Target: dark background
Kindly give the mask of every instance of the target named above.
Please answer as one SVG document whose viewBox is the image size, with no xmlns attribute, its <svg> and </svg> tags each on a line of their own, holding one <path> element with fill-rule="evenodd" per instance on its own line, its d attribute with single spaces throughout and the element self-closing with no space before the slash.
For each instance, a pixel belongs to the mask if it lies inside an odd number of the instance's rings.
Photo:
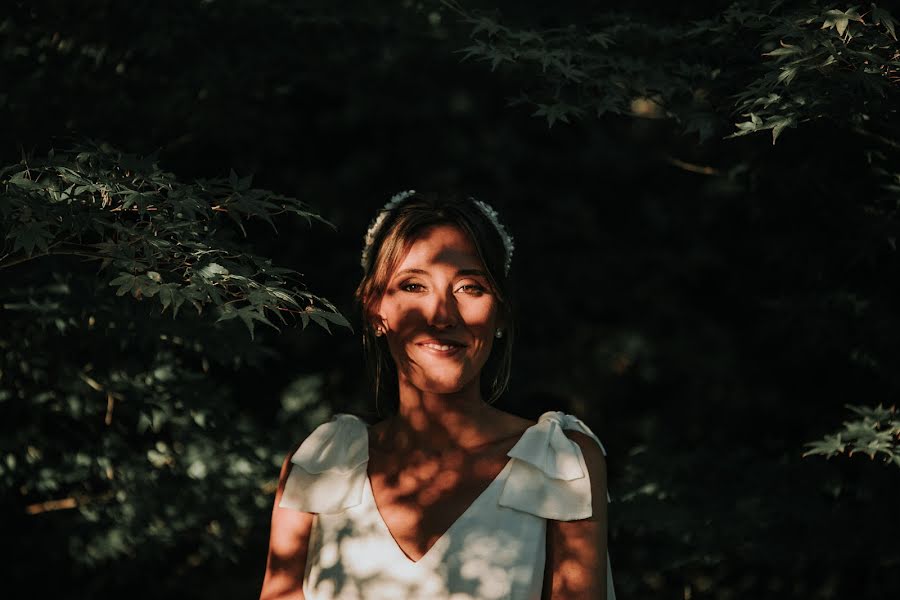
<svg viewBox="0 0 900 600">
<path fill-rule="evenodd" d="M 449 6 L 431 2 L 13 2 L 0 12 L 2 164 L 95 140 L 138 155 L 158 154 L 159 165 L 182 179 L 254 174 L 253 185 L 304 200 L 337 228 L 282 219 L 277 237 L 261 222 L 248 223 L 246 243 L 257 253 L 303 273 L 303 282 L 351 318 L 363 234 L 376 209 L 400 190 L 462 190 L 495 205 L 517 241 L 513 264 L 519 327 L 511 386 L 500 407 L 531 418 L 550 408 L 580 415 L 608 449 L 611 559 L 619 598 L 891 598 L 900 588 L 897 466 L 864 456 L 802 457 L 808 446 L 854 417 L 845 405 L 894 405 L 898 394 L 897 190 L 889 187 L 897 156 L 896 113 L 881 91 L 842 88 L 851 99 L 883 98 L 866 132 L 850 121 L 860 104 L 835 102 L 829 113 L 785 130 L 774 146 L 770 131 L 726 139 L 742 119 L 734 97 L 753 82 L 768 50 L 755 22 L 797 7 L 824 14 L 824 3 L 743 3 L 750 16 L 714 46 L 684 38 L 677 57 L 669 33 L 726 14 L 731 3 L 687 2 L 660 10 L 643 1 L 616 11 L 578 2 L 552 12 L 544 3 L 502 2 L 476 6 L 513 28 L 538 30 L 631 20 L 657 32 L 641 43 L 623 37 L 610 51 L 624 62 L 596 76 L 596 88 L 636 92 L 616 82 L 630 56 L 633 79 L 656 77 L 671 110 L 640 110 L 640 103 L 550 124 L 527 103 L 510 105 L 524 91 L 566 94 L 525 63 L 462 60 L 461 50 L 483 35 Z M 247 598 L 258 594 L 265 562 L 271 494 L 281 458 L 311 427 L 339 410 L 377 418 L 364 373 L 358 333 L 317 328 L 247 331 L 206 322 L 229 336 L 171 361 L 184 397 L 221 412 L 214 429 L 188 434 L 174 425 L 159 438 L 225 449 L 201 485 L 181 472 L 157 478 L 145 454 L 157 444 L 127 423 L 108 444 L 91 421 L 106 407 L 77 377 L 63 383 L 63 366 L 91 363 L 99 374 L 156 372 L 164 344 L 152 337 L 158 310 L 112 294 L 107 275 L 70 257 L 44 257 L 0 271 L 0 295 L 61 279 L 100 283 L 71 301 L 76 313 L 102 296 L 134 325 L 111 333 L 47 326 L 5 304 L 0 314 L 5 362 L 0 372 L 3 503 L 7 597 Z M 130 475 L 126 497 L 29 515 L 26 506 L 86 490 L 91 475 L 68 477 L 68 462 L 83 453 L 88 464 L 104 456 Z M 693 55 L 719 69 L 706 110 L 707 136 L 691 130 L 666 86 L 667 67 Z M 50 389 L 96 409 L 46 411 L 39 395 Z M 24 385 L 24 364 L 17 352 L 45 365 L 45 380 Z M 163 406 L 180 397 L 170 389 L 140 392 Z M 233 470 L 243 456 L 248 471 Z"/>
</svg>

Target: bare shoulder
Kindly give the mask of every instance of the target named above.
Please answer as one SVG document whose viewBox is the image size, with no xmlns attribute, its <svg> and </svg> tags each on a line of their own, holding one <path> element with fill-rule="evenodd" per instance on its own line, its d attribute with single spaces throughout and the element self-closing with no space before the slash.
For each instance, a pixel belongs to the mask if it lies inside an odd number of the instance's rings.
<svg viewBox="0 0 900 600">
<path fill-rule="evenodd" d="M 592 515 L 588 521 L 605 520 L 607 493 L 607 468 L 604 452 L 594 439 L 583 433 L 577 431 L 565 430 L 566 435 L 580 447 L 588 473 L 590 483 L 592 499 Z"/>
<path fill-rule="evenodd" d="M 293 467 L 291 460 L 302 444 L 303 440 L 299 440 L 286 455 L 283 460 L 278 483 L 279 497 L 280 499 L 280 493 L 283 489 Z"/>
<path fill-rule="evenodd" d="M 497 409 L 497 413 L 499 421 L 511 429 L 526 429 L 536 424 L 535 421 L 504 411 Z"/>
<path fill-rule="evenodd" d="M 491 430 L 497 439 L 502 439 L 519 438 L 530 427 L 535 425 L 535 421 L 530 420 L 508 412 L 498 409 L 492 407 L 493 411 L 490 416 Z"/>
<path fill-rule="evenodd" d="M 589 466 L 593 463 L 603 465 L 605 465 L 605 455 L 602 449 L 593 438 L 586 434 L 575 430 L 565 430 L 564 432 L 568 438 L 575 442 L 580 448 Z"/>
</svg>

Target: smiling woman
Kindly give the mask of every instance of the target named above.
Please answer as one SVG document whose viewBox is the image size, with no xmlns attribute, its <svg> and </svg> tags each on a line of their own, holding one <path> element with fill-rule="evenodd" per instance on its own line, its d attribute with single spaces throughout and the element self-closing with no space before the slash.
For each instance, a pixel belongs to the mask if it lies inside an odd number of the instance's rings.
<svg viewBox="0 0 900 600">
<path fill-rule="evenodd" d="M 511 350 L 515 336 L 512 297 L 508 274 L 513 247 L 511 239 L 490 208 L 471 199 L 451 199 L 442 201 L 435 195 L 420 195 L 408 192 L 396 195 L 377 216 L 367 235 L 363 258 L 365 274 L 357 290 L 356 297 L 362 309 L 365 324 L 364 345 L 368 354 L 377 396 L 395 404 L 398 398 L 397 369 L 408 365 L 395 352 L 391 336 L 387 337 L 392 359 L 387 356 L 377 338 L 380 334 L 400 330 L 387 328 L 378 305 L 390 311 L 399 303 L 412 307 L 416 302 L 403 302 L 397 292 L 420 293 L 420 306 L 403 317 L 407 330 L 413 325 L 410 319 L 427 314 L 428 304 L 443 296 L 443 290 L 434 289 L 435 282 L 424 279 L 434 276 L 444 277 L 443 284 L 453 280 L 460 288 L 450 295 L 453 303 L 438 306 L 438 320 L 447 318 L 446 309 L 480 307 L 497 322 L 489 338 L 496 338 L 495 351 L 485 353 L 490 360 L 480 363 L 484 371 L 478 379 L 484 397 L 490 402 L 502 395 L 508 382 L 511 364 Z M 478 300 L 474 303 L 465 301 L 464 295 Z M 444 328 L 445 336 L 457 334 Z M 425 328 L 425 336 L 432 331 Z M 410 286 L 400 290 L 400 285 Z"/>
<path fill-rule="evenodd" d="M 390 402 L 390 416 L 370 427 L 352 415 L 340 415 L 319 427 L 285 461 L 275 499 L 269 555 L 261 599 L 463 600 L 614 599 L 607 547 L 605 450 L 587 426 L 573 416 L 551 411 L 534 423 L 493 407 L 491 403 L 505 391 L 509 376 L 514 328 L 509 280 L 513 242 L 491 207 L 471 198 L 449 198 L 405 192 L 394 197 L 378 214 L 367 234 L 363 258 L 364 275 L 356 293 L 364 320 L 364 344 L 371 363 L 376 397 Z"/>
</svg>

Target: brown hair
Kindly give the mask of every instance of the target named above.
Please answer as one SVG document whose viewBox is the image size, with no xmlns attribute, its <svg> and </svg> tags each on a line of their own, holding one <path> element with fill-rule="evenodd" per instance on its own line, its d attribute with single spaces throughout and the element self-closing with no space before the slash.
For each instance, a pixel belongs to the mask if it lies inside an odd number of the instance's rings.
<svg viewBox="0 0 900 600">
<path fill-rule="evenodd" d="M 385 293 L 390 277 L 417 237 L 425 228 L 447 224 L 457 226 L 470 237 L 485 268 L 490 285 L 499 305 L 501 319 L 505 324 L 503 337 L 496 339 L 490 356 L 481 373 L 482 394 L 492 403 L 507 389 L 510 374 L 512 348 L 515 335 L 512 292 L 505 266 L 507 257 L 503 239 L 497 228 L 471 198 L 454 194 L 443 196 L 433 193 L 413 193 L 385 215 L 366 254 L 363 277 L 354 295 L 362 319 L 363 347 L 378 406 L 380 397 L 386 397 L 396 406 L 398 388 L 397 371 L 383 338 L 376 337 L 370 319 L 374 307 Z"/>
</svg>

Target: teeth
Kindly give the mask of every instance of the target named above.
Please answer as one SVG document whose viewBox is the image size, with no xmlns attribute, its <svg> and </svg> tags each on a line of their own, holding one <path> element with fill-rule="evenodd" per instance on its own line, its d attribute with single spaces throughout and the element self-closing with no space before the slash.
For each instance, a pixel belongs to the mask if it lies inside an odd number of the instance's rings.
<svg viewBox="0 0 900 600">
<path fill-rule="evenodd" d="M 442 351 L 446 351 L 450 350 L 453 346 L 449 345 L 444 345 L 432 344 L 428 343 L 426 344 L 422 344 L 426 347 L 437 350 Z"/>
</svg>

